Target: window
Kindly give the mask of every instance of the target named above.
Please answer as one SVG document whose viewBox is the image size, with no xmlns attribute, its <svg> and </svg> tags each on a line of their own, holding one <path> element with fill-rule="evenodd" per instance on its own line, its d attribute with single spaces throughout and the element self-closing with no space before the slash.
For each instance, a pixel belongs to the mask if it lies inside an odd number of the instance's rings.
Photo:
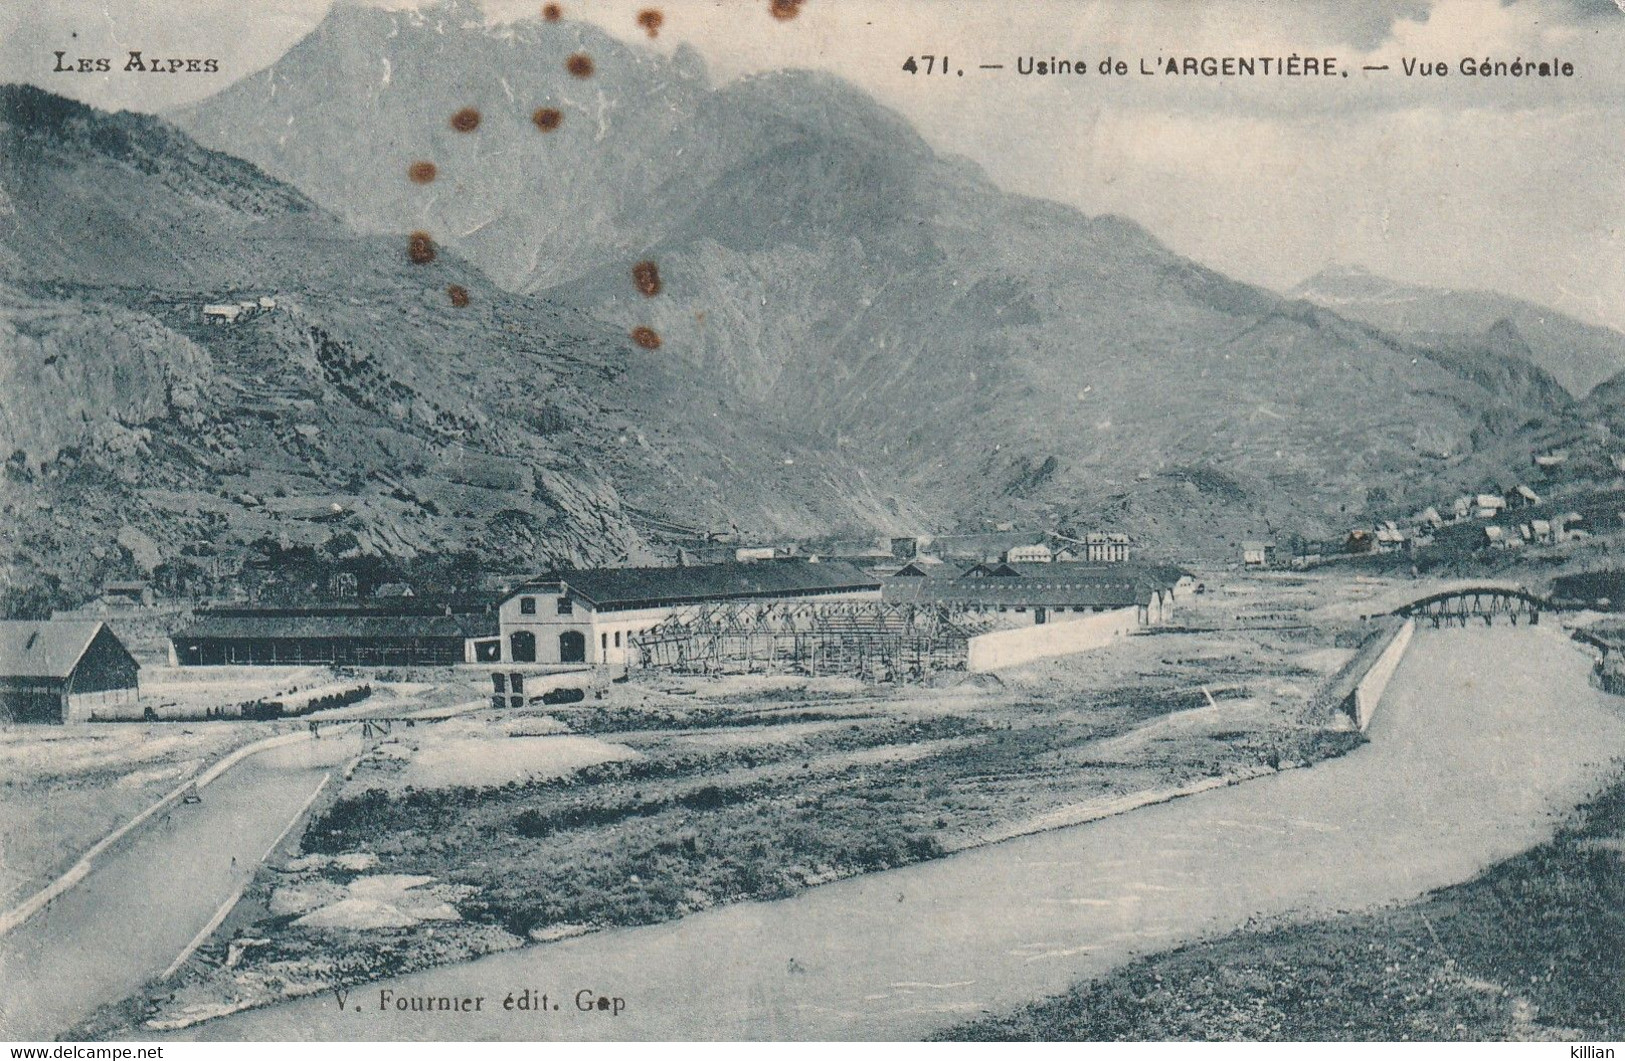
<svg viewBox="0 0 1625 1061">
<path fill-rule="evenodd" d="M 506 693 L 506 675 L 500 672 L 494 672 L 492 676 L 494 692 L 499 693 Z"/>
<path fill-rule="evenodd" d="M 608 641 L 609 637 L 608 633 L 603 633 L 601 636 L 601 650 L 608 650 Z"/>
<path fill-rule="evenodd" d="M 556 613 L 559 615 L 571 615 L 573 612 L 573 601 L 568 595 L 557 598 L 556 605 Z"/>
<path fill-rule="evenodd" d="M 618 630 L 614 635 L 614 643 L 617 648 L 621 647 L 621 634 Z"/>
<path fill-rule="evenodd" d="M 536 598 L 527 596 L 520 599 L 520 613 L 526 615 L 533 615 L 537 613 Z"/>
</svg>

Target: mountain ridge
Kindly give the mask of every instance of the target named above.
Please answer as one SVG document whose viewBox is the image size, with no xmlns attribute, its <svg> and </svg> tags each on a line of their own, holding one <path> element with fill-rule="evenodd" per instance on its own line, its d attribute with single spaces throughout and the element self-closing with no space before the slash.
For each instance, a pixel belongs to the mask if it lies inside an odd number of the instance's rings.
<svg viewBox="0 0 1625 1061">
<path fill-rule="evenodd" d="M 1393 281 L 1357 266 L 1329 266 L 1294 286 L 1287 293 L 1419 341 L 1458 344 L 1471 338 L 1493 341 L 1492 331 L 1503 321 L 1516 325 L 1526 345 L 1528 359 L 1551 374 L 1576 398 L 1584 398 L 1597 384 L 1625 370 L 1625 332 L 1578 320 L 1547 306 L 1488 290 L 1456 290 Z"/>
</svg>

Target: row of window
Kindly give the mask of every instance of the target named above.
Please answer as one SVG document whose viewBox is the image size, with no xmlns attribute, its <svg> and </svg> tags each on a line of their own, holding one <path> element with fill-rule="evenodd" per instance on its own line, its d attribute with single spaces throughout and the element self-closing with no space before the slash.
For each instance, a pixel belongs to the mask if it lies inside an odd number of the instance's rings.
<svg viewBox="0 0 1625 1061">
<path fill-rule="evenodd" d="M 556 615 L 573 615 L 573 600 L 566 594 L 555 599 Z M 532 596 L 525 596 L 520 598 L 520 613 L 526 615 L 537 615 L 537 598 Z"/>
</svg>

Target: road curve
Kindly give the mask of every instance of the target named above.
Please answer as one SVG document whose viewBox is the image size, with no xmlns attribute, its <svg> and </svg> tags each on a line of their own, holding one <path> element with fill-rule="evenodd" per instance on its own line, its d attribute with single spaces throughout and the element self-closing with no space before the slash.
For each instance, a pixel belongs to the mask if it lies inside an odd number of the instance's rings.
<svg viewBox="0 0 1625 1061">
<path fill-rule="evenodd" d="M 823 886 L 786 901 L 729 906 L 658 926 L 612 931 L 423 972 L 352 991 L 341 1010 L 334 996 L 318 996 L 208 1022 L 184 1034 L 201 1039 L 907 1039 L 984 1012 L 1005 1009 L 1103 972 L 1136 954 L 1232 929 L 1251 919 L 1347 909 L 1404 899 L 1459 880 L 1548 836 L 1562 817 L 1612 775 L 1625 748 L 1625 703 L 1589 687 L 1587 658 L 1551 628 L 1502 628 L 1419 633 L 1370 727 L 1371 744 L 1337 760 L 1062 830 L 1025 837 L 924 864 Z M 420 1013 L 393 1009 L 394 998 L 485 996 L 478 1011 Z M 550 997 L 546 1013 L 502 1010 L 504 997 L 527 988 Z M 577 1009 L 577 991 L 625 998 L 625 1012 Z"/>
</svg>

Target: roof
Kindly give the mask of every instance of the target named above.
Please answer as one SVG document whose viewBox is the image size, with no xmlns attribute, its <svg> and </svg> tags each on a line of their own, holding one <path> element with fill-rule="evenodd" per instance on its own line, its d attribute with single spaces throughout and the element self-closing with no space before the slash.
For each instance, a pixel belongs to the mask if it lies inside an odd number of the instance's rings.
<svg viewBox="0 0 1625 1061">
<path fill-rule="evenodd" d="M 27 678 L 49 678 L 60 679 L 68 677 L 104 626 L 101 621 L 0 621 L 0 676 Z"/>
<path fill-rule="evenodd" d="M 1000 564 L 997 568 L 1016 572 L 997 576 L 962 576 L 958 578 L 905 578 L 888 580 L 884 592 L 885 599 L 900 601 L 1027 606 L 1067 606 L 1122 607 L 1150 602 L 1153 592 L 1170 588 L 1188 573 L 1173 565 L 1082 564 L 1067 563 Z"/>
<path fill-rule="evenodd" d="M 171 640 L 206 639 L 248 640 L 259 639 L 359 638 L 364 639 L 432 638 L 456 639 L 495 636 L 499 633 L 495 615 L 385 615 L 336 612 L 324 614 L 305 614 L 271 611 L 258 614 L 244 611 L 234 611 L 226 614 L 201 613 L 191 625 L 171 635 Z"/>
<path fill-rule="evenodd" d="M 1274 549 L 1276 543 L 1263 541 L 1243 541 L 1240 547 L 1245 551 L 1260 551 Z"/>
<path fill-rule="evenodd" d="M 1049 534 L 1039 531 L 997 531 L 972 533 L 939 535 L 932 539 L 932 550 L 946 558 L 978 558 L 1003 554 L 1014 548 L 1049 543 Z"/>
<path fill-rule="evenodd" d="M 778 563 L 731 563 L 677 567 L 608 568 L 562 571 L 526 583 L 508 594 L 506 600 L 544 585 L 563 584 L 573 593 L 599 607 L 644 605 L 651 606 L 751 597 L 797 596 L 808 593 L 877 590 L 882 581 L 847 563 L 790 561 Z"/>
<path fill-rule="evenodd" d="M 891 581 L 885 586 L 884 597 L 887 601 L 1017 607 L 1126 607 L 1150 602 L 1155 587 L 1148 581 L 1133 579 L 1052 580 L 1022 577 L 1016 578 L 927 579 L 900 579 Z"/>
<path fill-rule="evenodd" d="M 960 576 L 960 569 L 933 558 L 916 558 L 903 565 L 889 577 L 904 577 L 955 578 Z"/>
</svg>

